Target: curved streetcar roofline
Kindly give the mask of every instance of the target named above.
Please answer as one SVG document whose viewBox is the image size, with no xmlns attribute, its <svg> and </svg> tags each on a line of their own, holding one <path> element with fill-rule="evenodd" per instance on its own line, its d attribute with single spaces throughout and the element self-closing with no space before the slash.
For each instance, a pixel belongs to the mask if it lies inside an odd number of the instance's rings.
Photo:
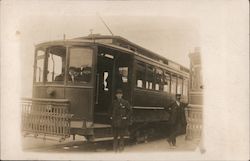
<svg viewBox="0 0 250 161">
<path fill-rule="evenodd" d="M 74 39 L 58 40 L 45 42 L 35 45 L 36 48 L 47 47 L 53 45 L 59 45 L 57 46 L 64 45 L 62 46 L 67 45 L 69 46 L 74 45 L 87 45 L 85 46 L 92 45 L 96 45 L 108 47 L 118 50 L 121 50 L 129 54 L 132 54 L 139 57 L 153 61 L 155 63 L 157 63 L 165 68 L 186 76 L 187 77 L 189 77 L 189 69 L 179 64 L 160 55 L 151 51 L 132 42 L 120 36 L 102 35 L 97 34 L 99 35 L 91 35 L 83 37 L 73 38 Z M 163 61 L 179 66 L 180 68 L 181 69 L 176 69 L 167 64 L 159 61 Z M 105 40 L 108 40 L 112 42 L 108 42 Z M 128 47 L 124 47 L 124 45 L 126 46 Z"/>
</svg>

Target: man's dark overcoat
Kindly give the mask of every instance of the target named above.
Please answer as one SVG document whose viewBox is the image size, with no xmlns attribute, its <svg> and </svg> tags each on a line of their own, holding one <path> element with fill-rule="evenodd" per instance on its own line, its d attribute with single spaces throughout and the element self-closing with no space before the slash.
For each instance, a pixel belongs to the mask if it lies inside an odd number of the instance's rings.
<svg viewBox="0 0 250 161">
<path fill-rule="evenodd" d="M 186 127 L 187 123 L 185 113 L 185 109 L 184 109 L 186 105 L 182 103 L 181 102 L 179 106 L 176 102 L 174 102 L 171 107 L 170 122 L 170 124 L 174 127 L 179 127 L 176 125 L 180 124 L 181 129 L 178 129 L 179 133 L 183 133 L 183 132 Z"/>
<path fill-rule="evenodd" d="M 112 123 L 113 127 L 123 127 L 125 128 L 129 126 L 131 114 L 131 108 L 129 102 L 121 98 L 120 100 L 116 99 L 116 101 L 115 99 L 113 103 L 112 116 Z"/>
</svg>

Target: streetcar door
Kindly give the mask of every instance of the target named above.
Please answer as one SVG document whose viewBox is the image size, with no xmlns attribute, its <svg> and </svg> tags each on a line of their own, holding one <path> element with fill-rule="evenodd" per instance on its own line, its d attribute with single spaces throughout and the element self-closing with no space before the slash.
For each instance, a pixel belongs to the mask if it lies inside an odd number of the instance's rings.
<svg viewBox="0 0 250 161">
<path fill-rule="evenodd" d="M 110 107 L 112 103 L 112 99 L 113 85 L 112 86 L 113 78 L 114 58 L 115 57 L 109 54 L 105 54 L 99 53 L 98 56 L 97 64 L 96 89 L 95 113 L 95 122 L 99 122 L 103 123 L 107 122 L 108 116 L 109 118 Z"/>
</svg>

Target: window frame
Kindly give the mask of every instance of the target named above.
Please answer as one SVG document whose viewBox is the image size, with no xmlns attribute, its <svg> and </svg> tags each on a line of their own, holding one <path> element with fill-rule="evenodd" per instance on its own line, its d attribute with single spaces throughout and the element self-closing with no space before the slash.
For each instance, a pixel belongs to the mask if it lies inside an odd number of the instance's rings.
<svg viewBox="0 0 250 161">
<path fill-rule="evenodd" d="M 66 60 L 67 58 L 66 64 L 66 68 L 65 72 L 67 73 L 69 72 L 70 58 L 70 50 L 73 48 L 87 48 L 92 50 L 92 59 L 91 76 L 90 81 L 86 83 L 87 82 L 77 82 L 73 83 L 71 82 L 66 78 L 65 77 L 65 82 L 67 83 L 64 83 L 68 86 L 84 86 L 93 85 L 94 81 L 95 81 L 93 77 L 94 73 L 95 57 L 95 50 L 93 46 L 83 45 L 71 45 L 67 47 L 67 51 L 66 54 L 67 52 Z"/>
<path fill-rule="evenodd" d="M 35 49 L 34 60 L 34 62 L 33 75 L 34 73 L 33 78 L 33 83 L 36 84 L 40 85 L 45 83 L 45 71 L 44 73 L 45 69 L 46 55 L 47 48 L 41 47 Z M 41 82 L 37 82 L 36 80 L 37 72 L 36 68 L 37 64 L 37 55 L 39 50 L 43 50 L 44 52 L 45 57 L 43 61 L 43 67 L 42 80 Z"/>
</svg>

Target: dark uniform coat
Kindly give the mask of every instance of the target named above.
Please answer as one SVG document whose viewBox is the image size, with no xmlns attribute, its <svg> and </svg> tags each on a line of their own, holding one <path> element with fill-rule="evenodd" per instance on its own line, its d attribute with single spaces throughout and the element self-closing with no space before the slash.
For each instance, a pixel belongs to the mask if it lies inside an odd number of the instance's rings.
<svg viewBox="0 0 250 161">
<path fill-rule="evenodd" d="M 170 123 L 172 126 L 176 126 L 181 125 L 180 133 L 182 133 L 186 130 L 184 130 L 186 127 L 187 123 L 185 113 L 185 104 L 181 103 L 180 104 L 179 106 L 176 102 L 172 104 L 171 108 Z"/>
<path fill-rule="evenodd" d="M 112 111 L 112 123 L 113 127 L 123 127 L 125 128 L 129 126 L 131 115 L 131 108 L 129 102 L 123 99 L 118 100 L 117 98 L 116 100 L 114 100 L 112 108 L 113 108 Z"/>
</svg>

